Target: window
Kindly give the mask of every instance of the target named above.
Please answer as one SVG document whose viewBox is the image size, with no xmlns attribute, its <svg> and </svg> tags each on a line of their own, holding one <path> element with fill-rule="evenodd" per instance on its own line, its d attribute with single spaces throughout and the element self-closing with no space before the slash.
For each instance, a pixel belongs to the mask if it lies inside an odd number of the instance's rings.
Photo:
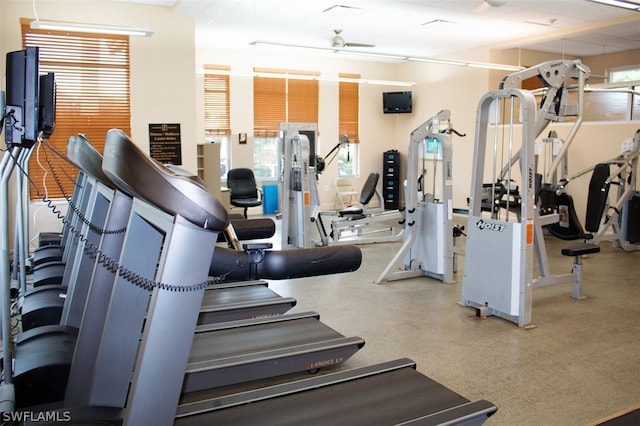
<svg viewBox="0 0 640 426">
<path fill-rule="evenodd" d="M 610 70 L 610 83 L 623 83 L 640 81 L 640 65 L 616 68 Z M 631 121 L 640 119 L 640 95 L 636 94 L 630 95 L 630 101 L 627 96 L 627 111 L 629 112 Z M 640 91 L 640 85 L 632 86 L 630 85 L 626 87 L 635 91 Z"/>
<path fill-rule="evenodd" d="M 254 173 L 257 179 L 278 179 L 280 174 L 280 153 L 278 147 L 278 128 L 280 122 L 318 123 L 318 81 L 312 78 L 318 74 L 314 72 L 264 69 L 253 69 L 259 76 L 254 77 Z"/>
<path fill-rule="evenodd" d="M 635 81 L 640 81 L 640 65 L 635 65 L 635 66 L 615 68 L 610 70 L 609 77 L 610 83 L 615 83 Z"/>
<path fill-rule="evenodd" d="M 354 177 L 358 175 L 359 118 L 359 83 L 341 81 L 339 84 L 339 135 L 347 134 L 349 142 L 345 147 L 341 147 L 337 156 L 339 169 L 338 174 L 339 177 Z M 348 74 L 340 73 L 339 78 L 347 78 L 360 79 L 360 74 Z"/>
<path fill-rule="evenodd" d="M 229 76 L 220 74 L 211 73 L 207 73 L 206 70 L 216 71 L 229 71 L 230 67 L 226 66 L 212 65 L 205 65 L 204 85 L 205 143 L 220 143 L 220 177 L 225 179 L 229 166 L 230 138 L 231 133 L 230 124 L 230 113 L 229 100 L 230 96 L 229 87 Z"/>
<path fill-rule="evenodd" d="M 56 80 L 56 128 L 48 143 L 60 152 L 66 153 L 68 137 L 81 133 L 87 137 L 98 151 L 103 152 L 106 132 L 112 128 L 118 128 L 127 134 L 131 133 L 130 110 L 129 38 L 125 36 L 108 35 L 40 30 L 32 30 L 29 25 L 31 20 L 23 19 L 21 23 L 22 27 L 23 47 L 40 46 L 40 73 L 54 72 Z M 38 160 L 47 167 L 42 150 L 36 150 L 30 161 L 30 175 L 42 193 L 46 188 L 49 198 L 59 198 L 63 196 L 50 172 L 44 171 L 38 164 Z M 70 196 L 73 190 L 73 181 L 77 170 L 71 165 L 47 155 L 55 161 L 57 173 L 62 179 L 65 193 Z M 34 188 L 30 188 L 32 198 L 37 198 Z"/>
</svg>

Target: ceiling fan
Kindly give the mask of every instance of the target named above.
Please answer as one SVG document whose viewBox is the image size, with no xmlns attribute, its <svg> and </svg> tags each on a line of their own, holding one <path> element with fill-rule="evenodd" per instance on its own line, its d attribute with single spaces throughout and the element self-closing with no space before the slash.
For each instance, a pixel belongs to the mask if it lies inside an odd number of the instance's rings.
<svg viewBox="0 0 640 426">
<path fill-rule="evenodd" d="M 492 8 L 496 8 L 502 6 L 507 3 L 507 0 L 482 0 L 478 2 L 478 3 L 472 10 L 473 12 L 482 13 L 487 11 L 491 9 Z"/>
<path fill-rule="evenodd" d="M 340 35 L 342 31 L 341 29 L 333 29 L 335 34 L 331 40 L 331 46 L 335 48 L 354 47 L 376 47 L 373 44 L 357 43 L 346 42 Z"/>
</svg>

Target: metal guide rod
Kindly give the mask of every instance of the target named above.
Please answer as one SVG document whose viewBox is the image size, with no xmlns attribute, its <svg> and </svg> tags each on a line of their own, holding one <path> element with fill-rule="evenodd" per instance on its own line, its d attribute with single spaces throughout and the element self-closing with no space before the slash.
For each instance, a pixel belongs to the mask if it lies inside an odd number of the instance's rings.
<svg viewBox="0 0 640 426">
<path fill-rule="evenodd" d="M 615 177 L 614 175 L 620 174 L 625 168 L 632 167 L 632 163 L 640 156 L 640 128 L 632 139 L 628 139 L 623 142 L 623 147 L 619 155 L 607 161 L 601 162 L 602 163 L 616 164 L 621 165 L 619 170 L 613 172 L 607 181 L 611 181 Z M 565 184 L 567 184 L 571 181 L 576 179 L 590 172 L 594 169 L 595 165 L 593 165 L 582 170 L 565 179 Z"/>
</svg>

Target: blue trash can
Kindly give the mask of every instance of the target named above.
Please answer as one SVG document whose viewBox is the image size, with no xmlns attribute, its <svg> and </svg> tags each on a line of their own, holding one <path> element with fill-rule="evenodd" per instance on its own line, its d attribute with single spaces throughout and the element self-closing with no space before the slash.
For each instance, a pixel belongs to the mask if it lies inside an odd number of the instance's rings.
<svg viewBox="0 0 640 426">
<path fill-rule="evenodd" d="M 272 214 L 278 212 L 278 185 L 263 185 L 262 189 L 263 193 L 263 204 L 262 202 L 263 210 L 263 214 Z"/>
</svg>

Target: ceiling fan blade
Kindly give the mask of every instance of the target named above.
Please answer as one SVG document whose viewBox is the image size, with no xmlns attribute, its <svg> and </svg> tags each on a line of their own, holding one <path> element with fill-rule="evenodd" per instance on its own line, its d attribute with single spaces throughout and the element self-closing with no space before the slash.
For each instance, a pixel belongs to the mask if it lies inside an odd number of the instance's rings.
<svg viewBox="0 0 640 426">
<path fill-rule="evenodd" d="M 347 47 L 374 47 L 376 46 L 372 44 L 360 43 L 345 43 L 344 46 Z"/>
</svg>

